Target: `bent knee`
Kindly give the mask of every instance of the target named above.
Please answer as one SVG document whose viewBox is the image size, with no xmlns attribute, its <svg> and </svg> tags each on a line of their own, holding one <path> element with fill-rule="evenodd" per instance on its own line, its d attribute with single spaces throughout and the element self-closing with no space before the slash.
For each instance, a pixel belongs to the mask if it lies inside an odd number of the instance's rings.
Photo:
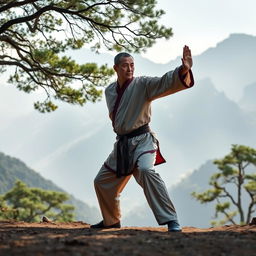
<svg viewBox="0 0 256 256">
<path fill-rule="evenodd" d="M 144 154 L 139 157 L 137 163 L 137 169 L 142 172 L 149 172 L 153 170 L 154 170 L 154 166 L 156 154 L 154 153 L 146 153 L 148 154 Z"/>
<path fill-rule="evenodd" d="M 140 161 L 140 159 L 137 163 L 137 168 L 139 172 L 145 173 L 154 172 L 154 166 L 152 162 Z"/>
</svg>

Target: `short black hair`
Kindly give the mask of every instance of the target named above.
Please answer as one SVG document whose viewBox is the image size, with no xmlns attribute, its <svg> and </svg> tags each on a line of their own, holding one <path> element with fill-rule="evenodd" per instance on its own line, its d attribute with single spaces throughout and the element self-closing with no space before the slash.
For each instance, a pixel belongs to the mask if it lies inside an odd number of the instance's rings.
<svg viewBox="0 0 256 256">
<path fill-rule="evenodd" d="M 114 64 L 117 65 L 121 62 L 121 58 L 125 57 L 129 57 L 133 58 L 130 54 L 125 52 L 120 52 L 122 53 L 117 54 L 114 59 Z"/>
</svg>

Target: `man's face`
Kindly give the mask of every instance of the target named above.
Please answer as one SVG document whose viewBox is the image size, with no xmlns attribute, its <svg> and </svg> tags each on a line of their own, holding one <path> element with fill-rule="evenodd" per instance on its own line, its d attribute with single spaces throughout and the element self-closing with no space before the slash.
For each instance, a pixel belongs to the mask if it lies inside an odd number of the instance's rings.
<svg viewBox="0 0 256 256">
<path fill-rule="evenodd" d="M 122 57 L 120 63 L 116 65 L 114 65 L 114 69 L 116 72 L 119 80 L 124 81 L 128 80 L 132 78 L 134 73 L 134 61 L 132 57 Z"/>
</svg>

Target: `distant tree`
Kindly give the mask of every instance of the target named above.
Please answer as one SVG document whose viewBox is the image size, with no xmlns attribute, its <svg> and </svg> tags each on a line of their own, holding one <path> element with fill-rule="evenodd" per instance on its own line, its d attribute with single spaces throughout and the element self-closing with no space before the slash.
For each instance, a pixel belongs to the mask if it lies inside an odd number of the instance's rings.
<svg viewBox="0 0 256 256">
<path fill-rule="evenodd" d="M 215 210 L 216 210 L 215 217 L 217 219 L 219 214 L 226 216 L 223 220 L 211 222 L 214 225 L 222 225 L 229 222 L 236 224 L 235 218 L 234 217 L 238 215 L 240 224 L 247 224 L 250 222 L 252 215 L 255 211 L 256 199 L 256 149 L 241 145 L 232 145 L 231 153 L 225 156 L 223 159 L 215 160 L 214 163 L 218 166 L 219 172 L 212 175 L 209 183 L 212 187 L 212 188 L 202 193 L 193 192 L 192 194 L 196 199 L 202 203 L 206 203 L 214 201 L 217 202 Z M 246 206 L 242 199 L 243 192 L 249 196 L 249 202 Z M 233 212 L 230 208 L 236 209 Z"/>
<path fill-rule="evenodd" d="M 101 87 L 107 84 L 113 71 L 105 65 L 99 67 L 94 63 L 78 64 L 69 57 L 65 56 L 65 52 L 70 49 L 80 49 L 86 44 L 96 53 L 102 46 L 109 51 L 119 51 L 123 49 L 134 52 L 140 52 L 153 45 L 158 38 L 169 38 L 172 34 L 172 30 L 158 24 L 159 18 L 165 13 L 161 10 L 156 10 L 156 0 L 82 0 L 0 0 L 0 71 L 4 72 L 6 67 L 11 66 L 16 67 L 9 80 L 19 89 L 28 93 L 42 88 L 47 93 L 44 101 L 35 103 L 35 108 L 42 112 L 49 112 L 55 110 L 58 106 L 51 100 L 55 99 L 70 103 L 83 105 L 87 101 L 95 102 L 101 95 Z"/>
<path fill-rule="evenodd" d="M 74 208 L 73 206 L 64 204 L 65 201 L 69 199 L 68 195 L 62 192 L 50 191 L 45 190 L 37 188 L 31 188 L 21 181 L 17 181 L 12 189 L 5 194 L 0 196 L 0 219 L 12 219 L 20 221 L 33 222 L 41 221 L 40 220 L 44 214 L 52 220 L 65 222 L 73 220 L 74 216 L 73 212 Z"/>
</svg>

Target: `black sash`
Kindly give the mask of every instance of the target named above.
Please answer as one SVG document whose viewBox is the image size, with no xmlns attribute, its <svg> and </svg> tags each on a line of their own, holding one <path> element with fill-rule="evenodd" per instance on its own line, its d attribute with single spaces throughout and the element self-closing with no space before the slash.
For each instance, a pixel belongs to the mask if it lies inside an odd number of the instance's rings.
<svg viewBox="0 0 256 256">
<path fill-rule="evenodd" d="M 126 176 L 131 174 L 133 170 L 133 166 L 128 163 L 132 160 L 130 159 L 129 161 L 129 152 L 128 139 L 151 131 L 148 124 L 146 124 L 131 132 L 131 133 L 123 135 L 118 135 L 117 150 L 117 160 L 116 173 L 117 177 Z"/>
</svg>

